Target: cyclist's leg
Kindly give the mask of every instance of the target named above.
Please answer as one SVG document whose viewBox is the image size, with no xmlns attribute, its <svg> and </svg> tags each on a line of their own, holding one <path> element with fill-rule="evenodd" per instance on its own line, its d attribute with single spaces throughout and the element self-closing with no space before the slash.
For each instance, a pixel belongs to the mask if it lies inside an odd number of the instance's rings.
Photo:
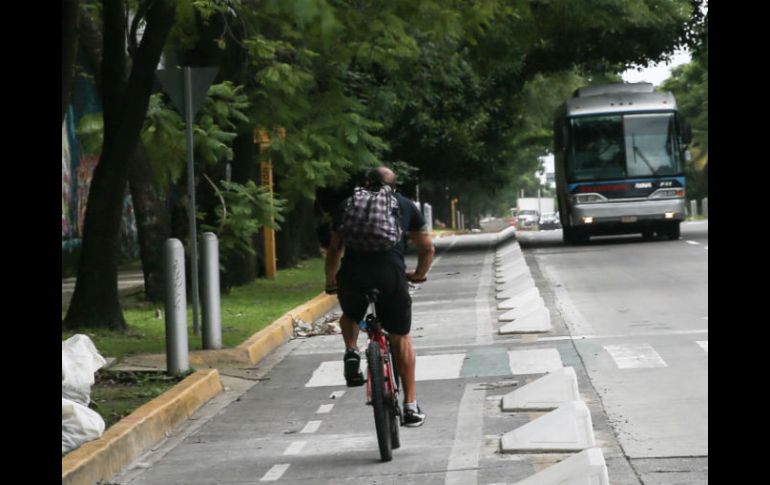
<svg viewBox="0 0 770 485">
<path fill-rule="evenodd" d="M 410 335 L 398 335 L 394 333 L 389 333 L 391 346 L 394 353 L 398 372 L 401 379 L 404 391 L 404 402 L 416 402 L 416 383 L 415 379 L 416 363 L 416 354 L 413 348 Z"/>
<path fill-rule="evenodd" d="M 341 332 L 346 349 L 350 349 L 357 348 L 357 344 L 359 333 L 359 328 L 357 320 L 344 313 L 340 319 Z"/>
</svg>

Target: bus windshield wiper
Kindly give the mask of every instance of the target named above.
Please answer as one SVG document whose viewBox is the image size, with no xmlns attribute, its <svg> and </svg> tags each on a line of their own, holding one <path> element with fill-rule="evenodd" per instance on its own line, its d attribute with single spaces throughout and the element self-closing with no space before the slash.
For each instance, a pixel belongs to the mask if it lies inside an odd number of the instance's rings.
<svg viewBox="0 0 770 485">
<path fill-rule="evenodd" d="M 657 171 L 647 159 L 643 153 L 635 143 L 635 136 L 632 136 L 633 149 L 635 154 L 638 154 L 651 171 L 653 175 L 657 175 Z"/>
</svg>

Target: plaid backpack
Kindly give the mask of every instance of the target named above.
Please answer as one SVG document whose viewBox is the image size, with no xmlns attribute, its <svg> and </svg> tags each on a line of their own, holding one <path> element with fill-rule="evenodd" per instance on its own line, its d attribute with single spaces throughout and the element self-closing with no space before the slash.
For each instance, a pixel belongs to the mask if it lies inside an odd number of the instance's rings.
<svg viewBox="0 0 770 485">
<path fill-rule="evenodd" d="M 339 232 L 345 246 L 354 250 L 365 252 L 383 251 L 393 248 L 400 240 L 403 233 L 400 222 L 400 212 L 398 202 L 390 186 L 385 185 L 379 191 L 375 192 L 360 187 L 356 188 L 353 195 L 346 200 L 339 226 Z"/>
</svg>

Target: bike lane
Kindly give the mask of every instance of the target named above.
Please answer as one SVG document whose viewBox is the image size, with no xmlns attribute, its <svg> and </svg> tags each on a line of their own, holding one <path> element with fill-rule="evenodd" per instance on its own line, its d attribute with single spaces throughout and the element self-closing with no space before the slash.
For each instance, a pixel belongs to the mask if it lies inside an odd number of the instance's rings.
<svg viewBox="0 0 770 485">
<path fill-rule="evenodd" d="M 493 265 L 496 235 L 450 237 L 436 245 L 440 248 L 427 282 L 413 290 L 413 320 L 412 333 L 417 354 L 418 400 L 428 415 L 425 425 L 419 428 L 401 428 L 401 447 L 393 453 L 392 462 L 380 463 L 371 407 L 365 405 L 365 388 L 346 388 L 342 376 L 342 344 L 340 335 L 320 336 L 291 341 L 252 369 L 220 369 L 223 376 L 243 377 L 247 372 L 251 379 L 234 400 L 200 412 L 175 436 L 135 462 L 130 468 L 115 478 L 114 484 L 223 484 L 292 483 L 337 484 L 341 483 L 402 484 L 492 484 L 515 483 L 564 458 L 564 454 L 530 455 L 500 454 L 500 436 L 545 413 L 506 413 L 499 408 L 502 396 L 547 372 L 540 368 L 518 371 L 512 367 L 513 340 L 498 335 Z M 565 365 L 576 365 L 579 359 L 567 341 L 540 345 L 530 342 L 526 348 L 557 347 L 556 356 Z M 358 340 L 361 348 L 366 344 L 363 333 Z"/>
</svg>

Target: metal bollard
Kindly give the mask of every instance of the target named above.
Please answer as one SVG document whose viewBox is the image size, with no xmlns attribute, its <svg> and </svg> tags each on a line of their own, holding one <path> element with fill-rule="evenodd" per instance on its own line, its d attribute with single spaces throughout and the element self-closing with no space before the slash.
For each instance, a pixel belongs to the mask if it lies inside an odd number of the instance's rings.
<svg viewBox="0 0 770 485">
<path fill-rule="evenodd" d="M 702 199 L 702 209 L 703 215 L 705 219 L 708 219 L 708 199 L 707 197 Z"/>
<path fill-rule="evenodd" d="M 693 219 L 696 215 L 697 217 L 697 200 L 694 200 L 694 199 L 690 201 L 690 215 Z"/>
<path fill-rule="evenodd" d="M 166 315 L 165 322 L 166 337 L 167 373 L 172 376 L 189 371 L 186 289 L 184 249 L 182 243 L 177 239 L 168 239 L 164 246 L 164 268 L 166 295 L 165 302 Z"/>
<path fill-rule="evenodd" d="M 426 202 L 427 203 L 423 203 L 423 212 L 424 218 L 426 222 L 427 229 L 430 233 L 433 229 L 432 206 Z"/>
<path fill-rule="evenodd" d="M 221 349 L 222 345 L 221 332 L 221 314 L 220 295 L 219 260 L 218 239 L 214 233 L 208 232 L 202 234 L 202 268 L 203 272 L 202 297 L 202 340 L 204 349 Z"/>
</svg>

